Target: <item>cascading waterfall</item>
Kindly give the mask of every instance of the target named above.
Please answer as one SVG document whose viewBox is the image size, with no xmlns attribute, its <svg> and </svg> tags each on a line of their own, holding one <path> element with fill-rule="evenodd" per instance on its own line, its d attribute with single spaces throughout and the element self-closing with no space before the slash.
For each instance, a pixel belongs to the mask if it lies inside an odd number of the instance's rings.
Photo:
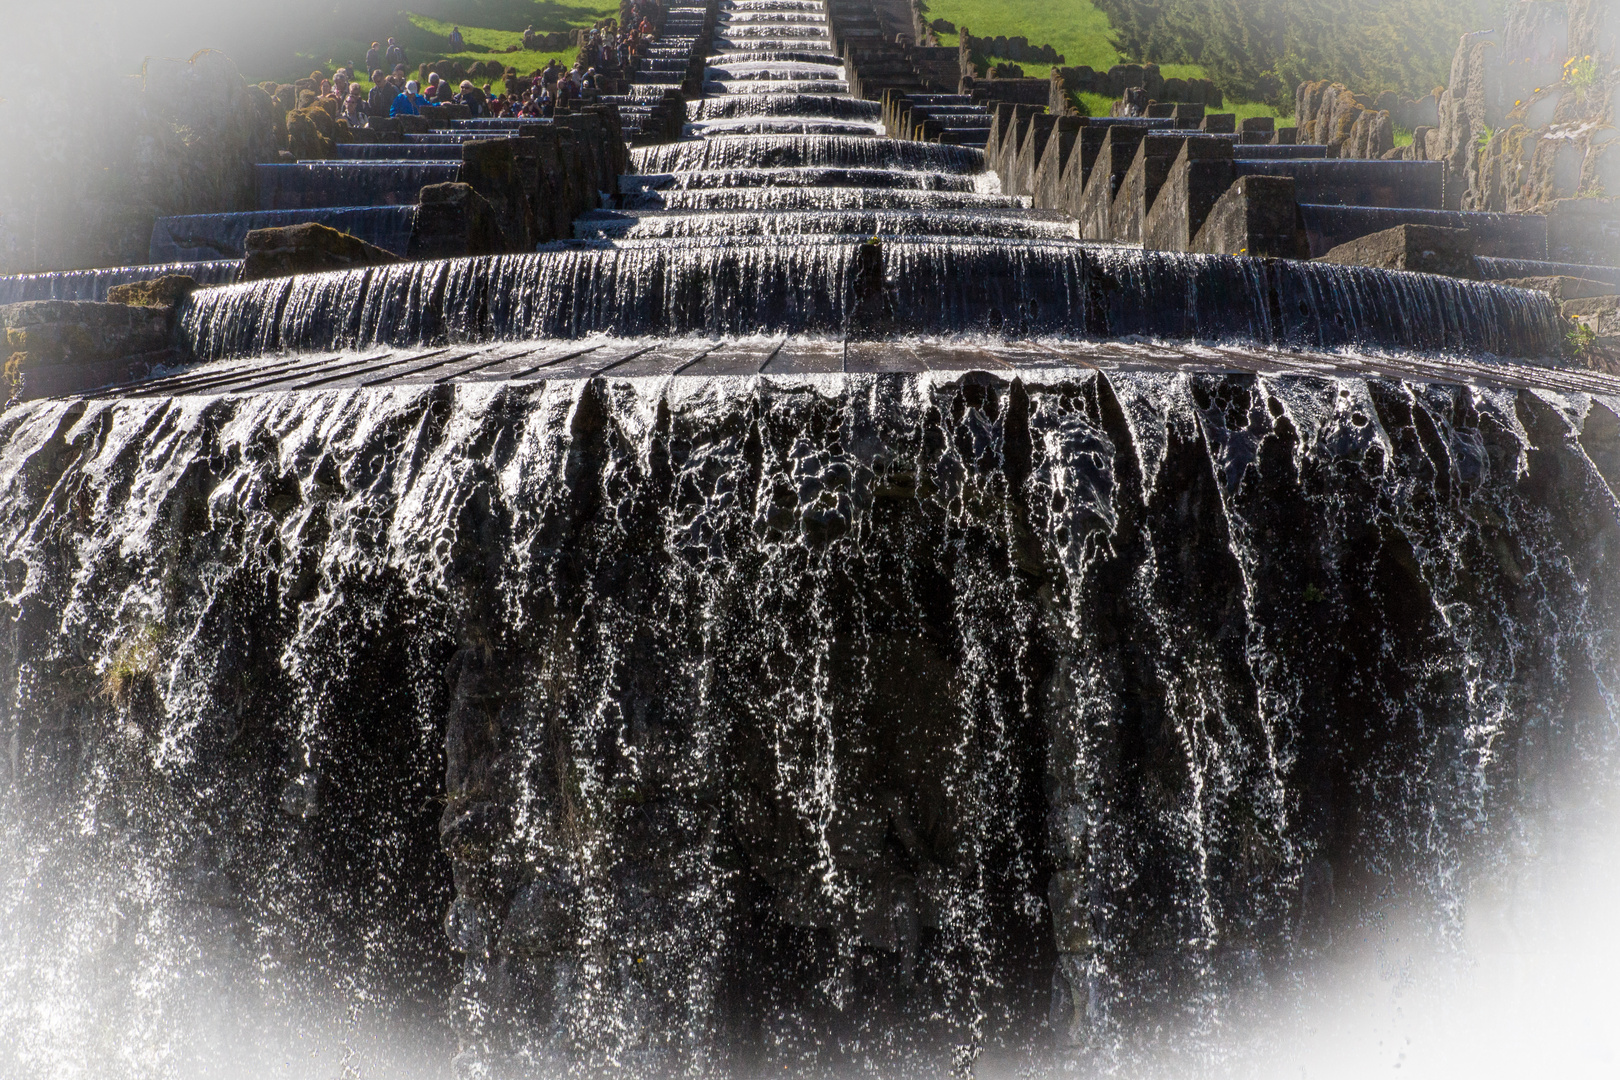
<svg viewBox="0 0 1620 1080">
<path fill-rule="evenodd" d="M 963 191 L 869 188 L 800 188 L 778 187 L 756 188 L 700 188 L 674 189 L 645 186 L 621 198 L 621 205 L 628 209 L 755 210 L 786 210 L 937 209 L 941 210 L 1018 208 L 1029 206 L 1028 198 L 976 191 Z"/>
<path fill-rule="evenodd" d="M 0 305 L 42 300 L 103 301 L 109 289 L 115 286 L 148 280 L 167 275 L 190 276 L 203 285 L 224 284 L 234 280 L 240 268 L 240 260 L 162 262 L 136 266 L 77 271 L 65 271 L 0 277 Z"/>
<path fill-rule="evenodd" d="M 787 115 L 811 117 L 877 120 L 881 118 L 881 103 L 842 96 L 806 94 L 785 94 L 772 89 L 772 93 L 764 93 L 755 88 L 749 95 L 729 95 L 723 98 L 709 98 L 693 103 L 689 115 L 696 121 L 749 117 Z"/>
<path fill-rule="evenodd" d="M 605 249 L 419 263 L 259 282 L 206 291 L 192 298 L 183 313 L 183 331 L 197 356 L 214 359 L 288 349 L 312 350 L 426 343 L 660 333 L 728 335 L 761 332 L 838 332 L 868 298 L 873 309 L 902 312 L 927 331 L 1059 335 L 1081 328 L 1103 339 L 1132 336 L 1378 350 L 1453 349 L 1530 358 L 1554 352 L 1561 338 L 1556 309 L 1544 294 L 1456 280 L 1334 266 L 1108 249 L 1036 239 L 1015 245 L 966 237 L 941 240 L 903 238 L 883 243 L 880 295 L 864 297 L 858 243 L 834 235 L 739 244 L 723 236 L 666 240 L 625 240 Z"/>
<path fill-rule="evenodd" d="M 1468 889 L 1509 853 L 1518 824 L 1563 776 L 1613 761 L 1620 652 L 1620 399 L 1518 387 L 1561 348 L 1563 328 L 1546 296 L 1502 286 L 1319 264 L 1181 255 L 1086 244 L 983 174 L 980 150 L 882 140 L 879 105 L 850 98 L 817 0 L 725 0 L 686 140 L 637 150 L 616 207 L 579 220 L 578 239 L 531 254 L 414 263 L 200 289 L 179 318 L 203 374 L 77 401 L 33 401 L 0 412 L 0 533 L 6 621 L 0 664 L 0 1031 L 0 1073 L 8 1077 L 803 1077 L 1134 1075 L 1150 1059 L 1183 1076 L 1224 1076 L 1221 1040 L 1250 996 L 1289 986 L 1398 896 L 1442 942 L 1458 936 Z M 497 341 L 590 352 L 605 335 L 702 357 L 721 338 L 773 357 L 786 347 L 907 352 L 1007 341 L 1049 355 L 1044 368 L 836 374 L 565 378 L 541 364 L 509 379 L 388 382 L 388 357 L 420 366 Z M 270 167 L 271 203 L 351 178 L 385 195 L 450 166 L 348 163 Z M 359 350 L 379 385 L 222 392 L 231 364 L 262 372 Z M 1413 378 L 1325 376 L 1298 350 L 1342 350 Z M 1428 378 L 1447 356 L 1466 361 L 1476 386 Z M 1223 344 L 1278 363 L 1241 374 Z"/>
<path fill-rule="evenodd" d="M 807 211 L 743 212 L 720 215 L 699 212 L 659 211 L 637 214 L 602 212 L 582 218 L 575 227 L 579 236 L 624 239 L 660 239 L 735 236 L 912 236 L 935 235 L 977 236 L 1007 239 L 1048 239 L 1073 238 L 1075 225 L 1063 215 L 1036 215 L 1026 211 L 910 211 Z"/>
<path fill-rule="evenodd" d="M 357 204 L 383 206 L 415 205 L 424 185 L 457 181 L 460 174 L 459 155 L 455 160 L 410 163 L 349 161 L 326 161 L 259 165 L 257 169 L 261 211 L 269 211 L 326 208 Z"/>
<path fill-rule="evenodd" d="M 584 1064 L 629 1073 L 932 1075 L 984 1052 L 1040 1064 L 1049 1045 L 1122 1053 L 1139 1019 L 1220 1009 L 1220 992 L 1319 946 L 1355 898 L 1406 881 L 1443 917 L 1455 881 L 1515 796 L 1614 723 L 1596 690 L 1615 665 L 1614 497 L 1592 460 L 1617 460 L 1616 403 L 1318 378 L 1063 372 L 1044 379 L 914 376 L 669 385 L 657 380 L 25 406 L 0 422 L 8 579 L 10 723 L 33 753 L 77 743 L 91 757 L 76 770 L 12 760 L 12 797 L 43 813 L 10 827 L 5 1023 L 92 987 L 108 996 L 183 979 L 182 951 L 256 940 L 291 971 L 310 950 L 354 968 L 346 988 L 410 1015 L 454 979 L 414 938 L 439 912 L 465 965 L 461 1040 L 480 1064 L 514 1073 Z M 83 873 L 134 850 L 144 884 L 86 898 L 119 909 L 115 968 L 41 938 L 58 871 L 23 852 L 56 850 L 68 820 L 92 809 Z M 73 1012 L 4 1061 L 11 1076 L 81 1053 L 92 1073 L 119 1051 L 92 1016 Z M 350 956 L 344 943 L 367 925 L 392 928 L 384 950 Z M 183 1040 L 146 1071 L 181 1069 L 208 1049 Z M 428 865 L 439 834 L 455 860 L 453 905 L 446 876 Z M 234 993 L 270 995 L 266 969 Z"/>
<path fill-rule="evenodd" d="M 984 170 L 984 152 L 973 148 L 844 136 L 780 136 L 714 137 L 639 149 L 632 152 L 632 164 L 637 173 L 689 173 L 707 170 L 722 170 L 826 167 L 906 170 L 929 174 L 981 174 Z"/>
</svg>

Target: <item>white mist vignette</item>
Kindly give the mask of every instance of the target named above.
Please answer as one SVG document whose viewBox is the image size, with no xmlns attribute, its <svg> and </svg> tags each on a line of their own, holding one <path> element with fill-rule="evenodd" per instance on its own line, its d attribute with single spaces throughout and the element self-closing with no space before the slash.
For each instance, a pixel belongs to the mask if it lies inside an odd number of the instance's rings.
<svg viewBox="0 0 1620 1080">
<path fill-rule="evenodd" d="M 1559 1080 L 1609 1080 L 1620 1075 L 1620 908 L 1620 812 L 1610 803 L 1599 808 L 1560 813 L 1535 830 L 1522 855 L 1480 874 L 1464 903 L 1463 924 L 1455 940 L 1437 943 L 1433 928 L 1397 909 L 1362 914 L 1362 931 L 1335 950 L 1337 958 L 1310 974 L 1270 1022 L 1233 1030 L 1211 1074 L 1269 1080 L 1364 1080 L 1371 1077 L 1471 1080 L 1547 1077 Z"/>
</svg>

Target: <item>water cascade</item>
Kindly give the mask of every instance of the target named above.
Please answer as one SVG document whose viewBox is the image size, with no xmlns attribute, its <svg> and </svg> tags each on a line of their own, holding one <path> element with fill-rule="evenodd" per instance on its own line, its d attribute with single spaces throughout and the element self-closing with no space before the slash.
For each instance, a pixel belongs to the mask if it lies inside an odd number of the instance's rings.
<svg viewBox="0 0 1620 1080">
<path fill-rule="evenodd" d="M 1461 925 L 1464 899 L 1560 779 L 1612 752 L 1620 618 L 1620 381 L 1550 368 L 1564 331 L 1545 296 L 1497 285 L 1310 263 L 1169 254 L 1074 241 L 1071 223 L 1002 192 L 977 149 L 879 139 L 877 105 L 841 96 L 823 7 L 808 0 L 726 0 L 687 139 L 638 150 L 616 207 L 580 218 L 577 240 L 521 255 L 423 262 L 200 289 L 180 312 L 198 367 L 79 399 L 28 402 L 0 413 L 5 755 L 0 755 L 0 1030 L 0 1075 L 19 1076 L 875 1077 L 1129 1075 L 1149 1057 L 1185 1076 L 1222 1075 L 1217 1040 L 1253 996 L 1288 987 L 1397 896 L 1444 940 Z M 277 207 L 338 178 L 371 177 L 377 203 L 447 166 L 399 161 L 271 166 Z"/>
<path fill-rule="evenodd" d="M 414 205 L 424 185 L 456 181 L 460 173 L 460 160 L 404 164 L 393 161 L 336 160 L 263 165 L 257 166 L 261 210 L 268 211 L 326 208 L 351 205 Z"/>
<path fill-rule="evenodd" d="M 313 222 L 343 231 L 400 256 L 406 255 L 416 215 L 415 205 L 397 206 L 340 207 L 323 209 L 194 215 L 160 218 L 154 226 L 150 249 L 153 262 L 223 259 L 240 260 L 245 252 L 245 237 L 250 230 Z M 217 278 L 198 278 L 204 284 L 223 283 Z"/>
<path fill-rule="evenodd" d="M 0 305 L 42 300 L 103 301 L 109 289 L 117 285 L 149 280 L 166 275 L 188 275 L 203 284 L 223 284 L 234 280 L 240 267 L 240 261 L 211 259 L 195 261 L 158 261 L 145 265 L 76 271 L 65 271 L 0 277 Z"/>
</svg>

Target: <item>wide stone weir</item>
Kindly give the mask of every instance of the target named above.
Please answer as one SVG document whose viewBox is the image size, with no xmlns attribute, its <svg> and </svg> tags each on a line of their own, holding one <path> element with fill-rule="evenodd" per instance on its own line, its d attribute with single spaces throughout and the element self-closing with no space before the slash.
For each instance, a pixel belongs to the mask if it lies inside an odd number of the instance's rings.
<svg viewBox="0 0 1620 1080">
<path fill-rule="evenodd" d="M 1609 769 L 1620 655 L 1620 379 L 1562 364 L 1562 328 L 1544 295 L 1494 285 L 1309 263 L 1156 253 L 1067 239 L 984 172 L 979 150 L 887 142 L 841 128 L 878 119 L 876 105 L 809 88 L 805 64 L 843 71 L 812 0 L 727 0 L 688 140 L 642 151 L 612 210 L 580 219 L 580 240 L 524 255 L 414 263 L 199 289 L 177 313 L 195 363 L 136 383 L 0 412 L 1 688 L 0 1021 L 0 1075 L 301 1076 L 300 1068 L 408 1077 L 1113 1076 L 1176 1060 L 1183 1075 L 1221 1075 L 1220 1037 L 1260 995 L 1295 985 L 1399 902 L 1417 934 L 1455 942 L 1467 895 L 1524 835 L 1525 815 L 1573 768 Z M 395 201 L 426 165 L 281 166 L 279 198 L 294 202 L 352 172 Z"/>
</svg>

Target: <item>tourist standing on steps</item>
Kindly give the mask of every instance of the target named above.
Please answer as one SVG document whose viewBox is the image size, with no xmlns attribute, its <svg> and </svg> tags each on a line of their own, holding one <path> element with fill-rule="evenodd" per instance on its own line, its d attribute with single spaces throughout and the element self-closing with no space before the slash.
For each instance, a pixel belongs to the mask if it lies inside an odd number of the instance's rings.
<svg viewBox="0 0 1620 1080">
<path fill-rule="evenodd" d="M 367 99 L 367 111 L 370 116 L 385 117 L 389 115 L 392 99 L 395 91 L 381 69 L 371 70 L 370 78 L 373 85 Z"/>
<path fill-rule="evenodd" d="M 389 37 L 386 55 L 386 62 L 397 70 L 405 68 L 406 63 L 406 56 L 403 49 L 394 38 Z"/>
<path fill-rule="evenodd" d="M 464 50 L 465 46 L 463 36 L 457 27 L 453 25 L 449 38 L 450 52 L 460 52 Z"/>
</svg>

